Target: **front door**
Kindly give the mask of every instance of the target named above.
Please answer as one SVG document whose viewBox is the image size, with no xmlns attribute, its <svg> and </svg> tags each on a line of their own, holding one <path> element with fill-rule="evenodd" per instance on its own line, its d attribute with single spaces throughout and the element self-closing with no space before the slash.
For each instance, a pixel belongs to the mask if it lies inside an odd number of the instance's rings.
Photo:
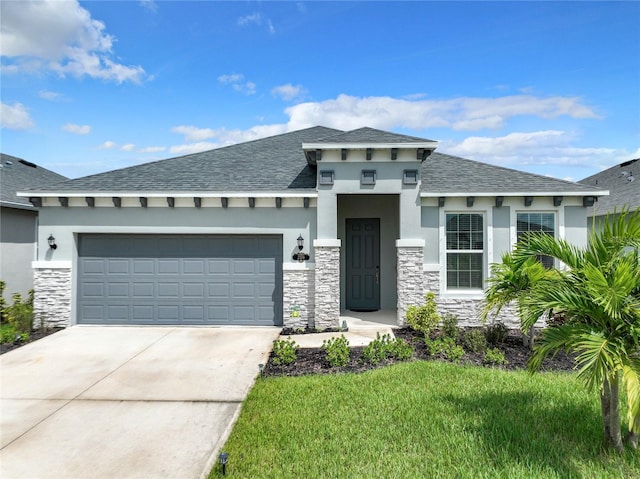
<svg viewBox="0 0 640 479">
<path fill-rule="evenodd" d="M 346 219 L 346 308 L 355 311 L 375 311 L 380 309 L 380 219 L 376 218 L 356 219 Z"/>
</svg>

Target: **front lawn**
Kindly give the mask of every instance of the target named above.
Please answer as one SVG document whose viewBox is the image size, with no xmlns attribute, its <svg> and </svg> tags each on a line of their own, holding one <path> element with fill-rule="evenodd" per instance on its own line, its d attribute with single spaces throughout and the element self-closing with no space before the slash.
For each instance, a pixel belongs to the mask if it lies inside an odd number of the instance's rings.
<svg viewBox="0 0 640 479">
<path fill-rule="evenodd" d="M 245 403 L 239 419 L 223 451 L 230 453 L 226 476 L 234 478 L 379 478 L 583 478 L 625 478 L 640 477 L 640 457 L 630 451 L 619 457 L 600 450 L 601 422 L 598 395 L 587 393 L 572 373 L 545 373 L 532 376 L 523 371 L 506 371 L 430 361 L 415 361 L 358 374 L 268 378 L 258 380 Z M 216 465 L 209 478 L 222 477 L 220 466 Z"/>
</svg>

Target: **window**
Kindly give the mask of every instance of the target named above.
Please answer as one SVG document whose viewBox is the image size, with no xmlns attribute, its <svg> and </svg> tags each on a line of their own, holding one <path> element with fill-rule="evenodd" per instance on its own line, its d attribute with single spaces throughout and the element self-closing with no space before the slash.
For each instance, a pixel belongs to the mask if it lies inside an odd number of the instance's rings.
<svg viewBox="0 0 640 479">
<path fill-rule="evenodd" d="M 375 185 L 376 181 L 376 170 L 362 170 L 361 173 L 361 185 Z"/>
<path fill-rule="evenodd" d="M 403 173 L 403 183 L 406 184 L 417 184 L 418 182 L 418 170 L 404 170 Z"/>
<path fill-rule="evenodd" d="M 333 170 L 321 170 L 320 173 L 320 184 L 323 185 L 333 185 L 334 183 L 334 179 L 335 175 Z"/>
<path fill-rule="evenodd" d="M 547 234 L 553 237 L 555 236 L 555 217 L 554 213 L 541 213 L 517 213 L 517 240 L 520 241 L 528 232 L 534 232 Z M 547 269 L 553 267 L 553 258 L 546 256 L 539 256 L 538 259 Z"/>
<path fill-rule="evenodd" d="M 483 271 L 484 237 L 483 214 L 446 214 L 446 253 L 447 289 L 483 289 Z"/>
</svg>

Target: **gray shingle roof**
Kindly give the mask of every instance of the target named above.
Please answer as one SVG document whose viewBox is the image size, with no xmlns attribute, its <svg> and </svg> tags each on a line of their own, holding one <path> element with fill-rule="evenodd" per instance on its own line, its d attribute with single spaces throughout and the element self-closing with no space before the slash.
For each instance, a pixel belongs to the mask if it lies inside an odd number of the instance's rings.
<svg viewBox="0 0 640 479">
<path fill-rule="evenodd" d="M 325 143 L 329 144 L 342 143 L 368 143 L 372 144 L 381 143 L 405 143 L 428 142 L 432 142 L 432 140 L 389 132 L 367 127 L 363 127 L 352 131 L 342 132 L 314 141 L 314 143 Z"/>
<path fill-rule="evenodd" d="M 19 197 L 16 194 L 17 191 L 49 185 L 58 183 L 68 179 L 63 176 L 29 162 L 19 158 L 4 154 L 0 154 L 0 203 L 3 206 L 25 208 L 33 208 L 27 198 Z"/>
<path fill-rule="evenodd" d="M 280 191 L 313 189 L 316 185 L 316 171 L 308 166 L 302 147 L 302 143 L 316 140 L 340 132 L 338 130 L 322 127 L 313 127 L 306 129 L 185 156 L 153 162 L 67 181 L 57 186 L 57 190 L 68 192 L 96 192 L 119 191 L 159 192 L 192 191 L 213 192 Z"/>
<path fill-rule="evenodd" d="M 583 184 L 594 186 L 601 189 L 608 189 L 611 194 L 607 197 L 599 198 L 598 202 L 594 205 L 594 210 L 589 210 L 589 215 L 600 216 L 612 212 L 616 209 L 619 211 L 624 206 L 634 209 L 640 207 L 640 158 L 627 161 L 584 179 L 579 182 Z M 631 176 L 634 180 L 630 181 Z"/>
<path fill-rule="evenodd" d="M 544 192 L 549 193 L 595 192 L 602 189 L 575 183 L 488 164 L 441 153 L 433 152 L 422 164 L 422 179 L 421 192 L 428 193 L 536 193 Z"/>
<path fill-rule="evenodd" d="M 316 169 L 308 165 L 302 147 L 302 143 L 410 143 L 431 141 L 425 139 L 365 128 L 348 132 L 322 127 L 314 127 L 306 129 L 194 154 L 153 162 L 58 183 L 54 188 L 43 188 L 33 191 L 35 197 L 39 193 L 144 192 L 257 192 L 316 191 Z M 495 166 L 440 153 L 433 153 L 422 164 L 422 193 L 531 193 L 548 192 L 581 193 L 601 190 L 593 187 Z"/>
</svg>

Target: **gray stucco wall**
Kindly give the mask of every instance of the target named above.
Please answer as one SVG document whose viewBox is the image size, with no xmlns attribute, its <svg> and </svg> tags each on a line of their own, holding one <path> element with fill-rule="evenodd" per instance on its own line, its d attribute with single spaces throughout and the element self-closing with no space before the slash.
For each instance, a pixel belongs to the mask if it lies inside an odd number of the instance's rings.
<svg viewBox="0 0 640 479">
<path fill-rule="evenodd" d="M 579 247 L 585 246 L 587 242 L 587 236 L 585 232 L 587 227 L 587 208 L 579 206 L 565 206 L 565 239 L 570 242 Z"/>
<path fill-rule="evenodd" d="M 341 266 L 340 270 L 341 278 L 346 278 L 345 264 L 346 260 L 346 243 L 345 222 L 346 218 L 380 218 L 380 277 L 381 309 L 394 309 L 397 303 L 396 284 L 396 251 L 395 242 L 398 237 L 398 210 L 399 206 L 398 195 L 339 195 L 338 200 L 338 237 L 342 242 L 340 262 Z M 340 285 L 341 308 L 345 309 L 345 281 L 343 280 Z"/>
<path fill-rule="evenodd" d="M 46 207 L 41 210 L 40 218 L 39 241 L 39 260 L 72 261 L 75 255 L 75 242 L 74 233 L 124 233 L 159 234 L 283 234 L 283 257 L 285 262 L 293 262 L 292 255 L 297 252 L 297 237 L 301 234 L 305 240 L 305 252 L 311 255 L 310 262 L 314 262 L 312 241 L 316 236 L 316 208 L 244 208 L 240 207 L 218 208 L 196 208 L 124 207 L 120 208 L 106 207 L 102 208 L 74 207 Z M 53 252 L 46 247 L 48 234 L 53 234 L 59 248 Z"/>
<path fill-rule="evenodd" d="M 425 238 L 424 259 L 424 264 L 437 264 L 440 262 L 439 253 L 439 207 L 423 206 L 421 214 L 421 221 L 422 233 L 421 237 Z"/>
<path fill-rule="evenodd" d="M 35 257 L 35 244 L 37 220 L 37 211 L 0 207 L 0 279 L 6 282 L 5 299 L 10 302 L 13 293 L 21 293 L 25 298 L 29 290 L 33 288 L 34 277 L 31 264 Z"/>
<path fill-rule="evenodd" d="M 507 205 L 500 207 L 493 207 L 493 262 L 500 262 L 502 254 L 511 251 L 510 228 L 510 209 Z"/>
</svg>

